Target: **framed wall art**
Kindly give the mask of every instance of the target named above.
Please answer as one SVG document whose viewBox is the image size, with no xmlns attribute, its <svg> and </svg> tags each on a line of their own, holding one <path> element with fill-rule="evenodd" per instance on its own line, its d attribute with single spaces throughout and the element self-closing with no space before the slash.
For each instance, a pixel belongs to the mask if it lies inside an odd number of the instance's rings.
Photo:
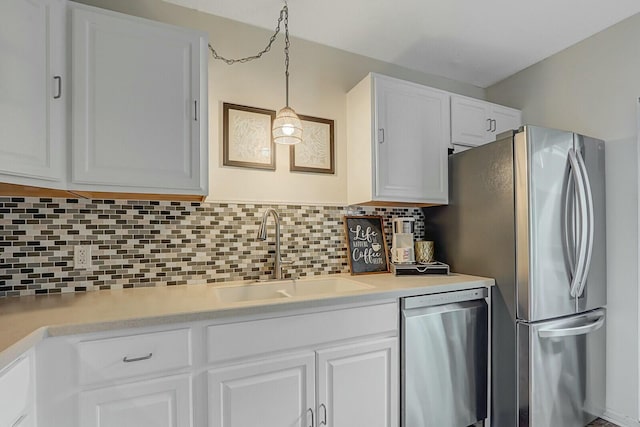
<svg viewBox="0 0 640 427">
<path fill-rule="evenodd" d="M 348 259 L 351 275 L 363 274 L 384 273 L 389 272 L 388 251 L 384 232 L 383 219 L 381 216 L 344 216 L 344 222 L 348 253 Z"/>
<path fill-rule="evenodd" d="M 272 110 L 250 107 L 227 103 L 223 103 L 223 165 L 262 169 L 275 170 L 275 146 L 272 136 L 272 123 L 275 118 L 276 113 Z"/>
<path fill-rule="evenodd" d="M 290 171 L 335 174 L 334 135 L 334 121 L 332 120 L 300 115 L 303 131 L 301 143 L 290 146 Z"/>
</svg>

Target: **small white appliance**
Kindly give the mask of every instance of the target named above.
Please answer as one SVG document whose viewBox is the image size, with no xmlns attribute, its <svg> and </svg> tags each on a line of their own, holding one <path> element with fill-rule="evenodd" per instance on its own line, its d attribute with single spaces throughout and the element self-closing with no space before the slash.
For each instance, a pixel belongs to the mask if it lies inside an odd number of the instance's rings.
<svg viewBox="0 0 640 427">
<path fill-rule="evenodd" d="M 414 238 L 415 218 L 405 217 L 400 218 L 396 218 L 392 220 L 392 262 L 400 264 L 415 263 Z"/>
</svg>

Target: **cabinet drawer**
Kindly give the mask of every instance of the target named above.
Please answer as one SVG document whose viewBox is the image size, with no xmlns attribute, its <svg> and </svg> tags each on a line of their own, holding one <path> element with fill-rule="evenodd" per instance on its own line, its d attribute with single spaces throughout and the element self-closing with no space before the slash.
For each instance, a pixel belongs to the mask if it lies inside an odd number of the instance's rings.
<svg viewBox="0 0 640 427">
<path fill-rule="evenodd" d="M 192 362 L 191 335 L 190 328 L 170 331 L 135 335 L 81 342 L 77 345 L 80 367 L 79 382 L 83 385 L 177 369 L 190 366 Z"/>
<path fill-rule="evenodd" d="M 321 345 L 325 343 L 373 335 L 387 334 L 392 337 L 398 334 L 398 308 L 396 302 L 377 305 L 301 315 L 291 316 L 213 326 L 207 328 L 208 363 L 215 363 L 236 358 L 247 357 L 290 349 Z"/>
</svg>

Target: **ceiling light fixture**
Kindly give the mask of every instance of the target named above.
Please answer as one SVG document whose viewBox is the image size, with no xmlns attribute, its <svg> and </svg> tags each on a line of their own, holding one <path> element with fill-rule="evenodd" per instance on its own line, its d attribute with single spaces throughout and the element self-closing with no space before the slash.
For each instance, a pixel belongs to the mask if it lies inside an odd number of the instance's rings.
<svg viewBox="0 0 640 427">
<path fill-rule="evenodd" d="M 281 10 L 275 32 L 271 37 L 266 47 L 256 55 L 238 59 L 228 59 L 219 55 L 213 47 L 209 43 L 209 48 L 214 59 L 218 59 L 229 65 L 246 62 L 261 58 L 263 54 L 269 52 L 280 31 L 281 25 L 284 21 L 285 37 L 285 45 L 284 49 L 285 57 L 285 75 L 286 105 L 277 114 L 273 123 L 272 132 L 274 142 L 279 144 L 288 145 L 296 144 L 302 141 L 302 125 L 298 116 L 295 112 L 289 105 L 289 56 L 290 44 L 288 26 L 288 6 L 286 2 Z"/>
</svg>

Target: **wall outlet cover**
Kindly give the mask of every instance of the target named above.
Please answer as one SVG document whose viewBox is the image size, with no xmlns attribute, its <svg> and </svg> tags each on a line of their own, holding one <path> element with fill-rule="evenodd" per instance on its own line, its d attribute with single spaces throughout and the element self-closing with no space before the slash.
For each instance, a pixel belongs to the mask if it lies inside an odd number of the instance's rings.
<svg viewBox="0 0 640 427">
<path fill-rule="evenodd" d="M 91 251 L 91 246 L 76 245 L 74 248 L 74 269 L 88 269 L 92 266 L 91 260 L 92 262 Z"/>
</svg>

